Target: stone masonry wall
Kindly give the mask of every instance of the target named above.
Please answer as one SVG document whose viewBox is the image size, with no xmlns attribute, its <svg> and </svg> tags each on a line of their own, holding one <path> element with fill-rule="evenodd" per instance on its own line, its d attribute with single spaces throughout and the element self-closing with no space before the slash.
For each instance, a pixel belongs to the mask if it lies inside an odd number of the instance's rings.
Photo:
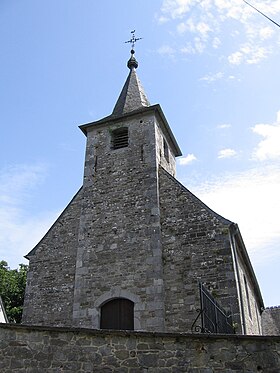
<svg viewBox="0 0 280 373">
<path fill-rule="evenodd" d="M 106 301 L 116 297 L 125 297 L 134 302 L 135 320 L 135 330 L 164 330 L 164 307 L 159 210 L 158 203 L 158 178 L 156 164 L 155 118 L 153 114 L 140 114 L 95 126 L 88 130 L 85 167 L 84 190 L 80 226 L 75 285 L 74 306 L 74 326 L 99 328 L 100 308 Z M 118 149 L 112 149 L 112 139 L 111 134 L 116 128 L 128 127 L 128 146 Z"/>
<path fill-rule="evenodd" d="M 280 335 L 280 306 L 276 307 L 267 308 L 263 311 L 262 316 L 262 324 L 263 334 L 266 335 Z"/>
<path fill-rule="evenodd" d="M 182 331 L 189 332 L 192 324 L 197 315 L 196 310 L 200 308 L 198 283 L 203 282 L 218 300 L 222 306 L 233 313 L 236 322 L 240 325 L 240 321 L 236 287 L 228 230 L 230 222 L 214 213 L 164 170 L 160 168 L 160 199 L 164 272 L 166 315 L 166 330 Z"/>
<path fill-rule="evenodd" d="M 177 373 L 181 372 L 196 373 L 235 373 L 239 372 L 248 373 L 278 373 L 280 364 L 280 337 L 205 335 L 135 332 L 102 331 L 82 329 L 51 328 L 0 324 L 0 373 L 72 373 L 76 372 L 85 373 L 108 373 L 112 372 L 121 373 Z"/>
<path fill-rule="evenodd" d="M 160 126 L 157 120 L 156 123 L 156 134 L 155 132 L 156 138 L 156 148 L 157 164 L 160 165 L 169 173 L 174 177 L 175 177 L 176 171 L 176 159 L 166 138 L 163 134 Z M 167 146 L 168 157 L 166 159 L 164 148 L 164 141 L 166 142 Z"/>
<path fill-rule="evenodd" d="M 72 326 L 72 322 L 74 282 L 77 248 L 77 243 L 82 194 L 83 190 L 81 189 L 72 200 L 61 215 L 47 233 L 30 254 L 30 259 L 24 305 L 23 318 L 23 322 L 27 324 L 38 325 Z"/>
<path fill-rule="evenodd" d="M 260 307 L 257 302 L 254 292 L 252 281 L 245 266 L 240 254 L 238 252 L 238 261 L 239 275 L 241 286 L 240 285 L 243 305 L 244 315 L 244 322 L 245 326 L 246 334 L 262 334 L 261 321 L 261 313 Z M 244 278 L 246 278 L 246 284 Z"/>
</svg>

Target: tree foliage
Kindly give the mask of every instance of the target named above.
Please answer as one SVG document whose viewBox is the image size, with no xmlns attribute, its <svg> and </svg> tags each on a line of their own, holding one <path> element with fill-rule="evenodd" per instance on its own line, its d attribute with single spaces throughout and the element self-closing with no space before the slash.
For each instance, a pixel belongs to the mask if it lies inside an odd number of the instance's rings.
<svg viewBox="0 0 280 373">
<path fill-rule="evenodd" d="M 20 264 L 18 269 L 10 269 L 6 261 L 0 261 L 0 295 L 1 295 L 9 322 L 13 322 L 20 323 L 21 321 L 23 306 L 24 297 L 26 282 L 26 278 L 28 267 L 28 265 Z"/>
</svg>

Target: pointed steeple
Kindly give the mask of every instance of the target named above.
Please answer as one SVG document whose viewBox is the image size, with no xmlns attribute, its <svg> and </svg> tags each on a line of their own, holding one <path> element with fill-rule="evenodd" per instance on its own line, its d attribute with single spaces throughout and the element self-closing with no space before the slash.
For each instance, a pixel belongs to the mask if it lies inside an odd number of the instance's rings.
<svg viewBox="0 0 280 373">
<path fill-rule="evenodd" d="M 136 72 L 136 68 L 138 67 L 138 63 L 134 56 L 135 51 L 132 48 L 131 52 L 131 56 L 127 63 L 127 65 L 130 70 L 130 72 L 124 85 L 119 97 L 113 110 L 112 115 L 117 116 L 139 109 L 150 106 L 150 104 L 138 78 Z"/>
</svg>

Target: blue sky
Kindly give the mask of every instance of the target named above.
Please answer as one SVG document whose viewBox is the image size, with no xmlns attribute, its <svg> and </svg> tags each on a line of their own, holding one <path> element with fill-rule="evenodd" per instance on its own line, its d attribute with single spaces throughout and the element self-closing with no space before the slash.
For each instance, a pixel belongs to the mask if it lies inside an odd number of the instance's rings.
<svg viewBox="0 0 280 373">
<path fill-rule="evenodd" d="M 111 113 L 128 73 L 126 65 L 129 55 L 130 45 L 123 43 L 131 37 L 130 31 L 136 28 L 136 36 L 144 39 L 136 43 L 136 57 L 139 63 L 138 75 L 152 104 L 160 103 L 183 153 L 177 164 L 177 178 L 216 212 L 233 221 L 238 223 L 258 278 L 266 306 L 279 304 L 280 300 L 276 285 L 280 283 L 280 226 L 279 222 L 280 200 L 280 84 L 279 63 L 280 29 L 240 0 L 157 0 L 149 1 L 105 0 L 101 1 L 83 0 L 0 0 L 1 81 L 0 98 L 1 125 L 0 152 L 0 258 L 6 260 L 13 269 L 24 260 L 23 256 L 32 249 L 82 184 L 85 138 L 78 125 L 99 119 Z M 257 1 L 251 0 L 252 4 L 279 23 L 280 19 L 280 0 Z"/>
</svg>

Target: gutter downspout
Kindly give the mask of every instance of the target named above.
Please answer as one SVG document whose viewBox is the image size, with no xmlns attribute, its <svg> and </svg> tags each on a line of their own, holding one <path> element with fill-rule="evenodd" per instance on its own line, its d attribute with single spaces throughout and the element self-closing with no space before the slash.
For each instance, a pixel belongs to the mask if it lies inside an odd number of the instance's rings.
<svg viewBox="0 0 280 373">
<path fill-rule="evenodd" d="M 244 306 L 242 294 L 240 277 L 238 265 L 237 256 L 236 242 L 235 239 L 236 227 L 234 223 L 231 227 L 229 236 L 231 244 L 233 254 L 235 271 L 237 277 L 238 287 L 238 291 L 240 303 L 241 313 L 241 325 L 243 334 L 246 335 L 246 328 L 245 319 Z M 232 228 L 234 228 L 234 232 L 233 230 Z"/>
</svg>

